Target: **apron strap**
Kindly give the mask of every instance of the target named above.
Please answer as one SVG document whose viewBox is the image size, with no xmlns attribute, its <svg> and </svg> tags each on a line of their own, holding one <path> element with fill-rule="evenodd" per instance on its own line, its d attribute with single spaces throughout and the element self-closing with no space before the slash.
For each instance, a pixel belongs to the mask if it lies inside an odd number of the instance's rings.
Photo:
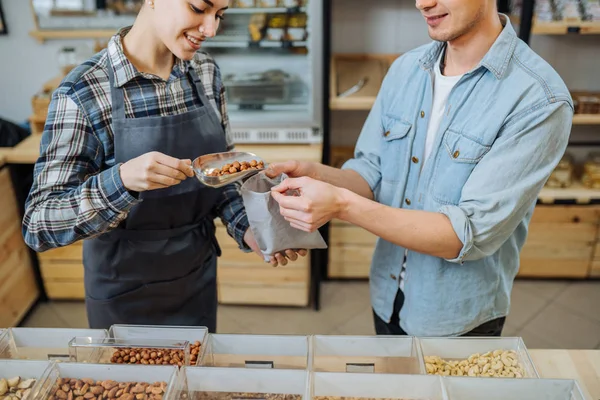
<svg viewBox="0 0 600 400">
<path fill-rule="evenodd" d="M 201 102 L 206 109 L 208 114 L 218 125 L 222 126 L 222 122 L 218 115 L 216 111 L 212 106 L 210 102 L 205 93 L 204 85 L 192 65 L 189 65 L 188 69 L 188 73 L 190 77 L 196 88 L 196 91 Z"/>
<path fill-rule="evenodd" d="M 115 84 L 114 68 L 112 64 L 108 61 L 110 57 L 107 57 L 107 65 L 109 81 L 111 95 L 112 107 L 112 116 L 113 122 L 115 119 L 120 120 L 125 119 L 124 95 L 122 87 L 116 87 Z"/>
</svg>

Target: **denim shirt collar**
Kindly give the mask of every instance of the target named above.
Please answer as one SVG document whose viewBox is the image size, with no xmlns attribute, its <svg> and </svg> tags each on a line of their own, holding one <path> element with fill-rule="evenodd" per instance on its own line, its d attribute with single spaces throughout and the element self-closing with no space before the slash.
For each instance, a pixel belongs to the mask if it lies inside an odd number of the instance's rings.
<svg viewBox="0 0 600 400">
<path fill-rule="evenodd" d="M 504 27 L 500 34 L 492 46 L 480 62 L 474 69 L 475 70 L 481 67 L 488 69 L 497 79 L 502 79 L 506 72 L 510 60 L 513 54 L 517 44 L 517 35 L 508 17 L 504 14 L 499 13 L 500 19 Z M 447 43 L 435 41 L 424 54 L 419 61 L 422 68 L 426 70 L 431 70 L 436 61 L 445 47 Z"/>
</svg>

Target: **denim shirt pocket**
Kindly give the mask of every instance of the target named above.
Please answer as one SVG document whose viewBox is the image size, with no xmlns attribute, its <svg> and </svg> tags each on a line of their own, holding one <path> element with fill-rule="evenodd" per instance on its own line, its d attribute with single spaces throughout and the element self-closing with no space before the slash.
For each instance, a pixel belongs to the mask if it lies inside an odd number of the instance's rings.
<svg viewBox="0 0 600 400">
<path fill-rule="evenodd" d="M 449 129 L 445 133 L 440 151 L 438 155 L 432 183 L 432 193 L 434 198 L 439 202 L 445 204 L 453 204 L 455 205 L 459 203 L 463 187 L 467 181 L 474 168 L 487 152 L 490 150 L 491 146 L 483 144 L 472 138 L 462 133 Z"/>
<path fill-rule="evenodd" d="M 412 125 L 402 120 L 389 117 L 387 126 L 381 142 L 381 166 L 382 180 L 385 182 L 399 182 L 406 178 L 407 171 L 402 171 L 406 163 L 410 142 L 407 137 Z"/>
</svg>

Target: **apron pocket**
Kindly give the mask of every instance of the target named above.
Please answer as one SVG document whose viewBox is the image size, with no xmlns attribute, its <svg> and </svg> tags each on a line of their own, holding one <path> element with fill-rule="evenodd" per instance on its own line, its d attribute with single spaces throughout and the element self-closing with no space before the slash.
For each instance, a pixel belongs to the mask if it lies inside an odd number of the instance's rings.
<svg viewBox="0 0 600 400">
<path fill-rule="evenodd" d="M 86 304 L 90 326 L 103 327 L 118 323 L 139 324 L 186 324 L 196 318 L 216 308 L 216 261 L 210 261 L 186 275 L 172 280 L 147 283 L 112 297 L 104 299 L 99 299 L 86 296 Z"/>
</svg>

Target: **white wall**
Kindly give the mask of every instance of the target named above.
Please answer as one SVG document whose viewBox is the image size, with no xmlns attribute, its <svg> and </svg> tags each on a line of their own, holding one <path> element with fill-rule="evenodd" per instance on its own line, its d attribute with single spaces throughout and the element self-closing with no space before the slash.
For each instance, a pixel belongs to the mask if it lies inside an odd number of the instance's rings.
<svg viewBox="0 0 600 400">
<path fill-rule="evenodd" d="M 2 0 L 2 6 L 9 35 L 0 35 L 0 117 L 16 122 L 23 122 L 32 114 L 31 103 L 31 98 L 42 86 L 45 82 L 57 76 L 60 72 L 58 60 L 59 49 L 64 46 L 88 46 L 91 52 L 93 41 L 51 41 L 41 44 L 28 34 L 35 28 L 29 0 Z"/>
</svg>

